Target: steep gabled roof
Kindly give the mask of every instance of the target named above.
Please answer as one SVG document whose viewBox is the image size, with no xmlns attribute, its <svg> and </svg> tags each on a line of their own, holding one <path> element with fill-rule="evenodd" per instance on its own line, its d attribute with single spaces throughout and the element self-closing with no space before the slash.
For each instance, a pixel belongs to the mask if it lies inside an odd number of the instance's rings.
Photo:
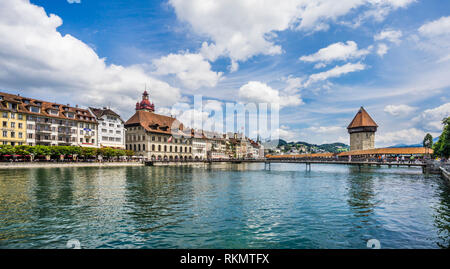
<svg viewBox="0 0 450 269">
<path fill-rule="evenodd" d="M 109 115 L 117 117 L 123 122 L 123 121 L 119 114 L 118 114 L 112 110 L 108 108 L 103 108 L 105 109 L 90 107 L 89 108 L 95 116 L 99 119 L 104 115 Z"/>
<path fill-rule="evenodd" d="M 347 129 L 362 127 L 379 127 L 362 106 L 351 122 L 348 126 Z"/>
</svg>

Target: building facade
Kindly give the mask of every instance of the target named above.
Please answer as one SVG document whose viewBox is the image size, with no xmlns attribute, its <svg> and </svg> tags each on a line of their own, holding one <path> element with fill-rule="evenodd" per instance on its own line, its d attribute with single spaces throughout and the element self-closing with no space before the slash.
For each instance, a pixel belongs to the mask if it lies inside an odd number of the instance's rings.
<svg viewBox="0 0 450 269">
<path fill-rule="evenodd" d="M 0 144 L 13 146 L 18 145 L 22 145 L 26 143 L 26 115 L 21 107 L 19 106 L 20 102 L 15 99 L 0 93 L 1 131 Z"/>
<path fill-rule="evenodd" d="M 359 150 L 366 150 L 375 148 L 375 133 L 377 130 L 378 125 L 375 122 L 366 111 L 362 106 L 355 116 L 352 121 L 347 128 L 350 135 L 350 151 Z"/>
<path fill-rule="evenodd" d="M 98 124 L 98 138 L 99 147 L 109 147 L 114 148 L 125 149 L 125 133 L 124 122 L 120 116 L 117 113 L 106 107 L 100 108 L 89 107 L 90 112 L 96 117 Z"/>
<path fill-rule="evenodd" d="M 19 143 L 30 145 L 67 145 L 89 147 L 97 147 L 98 143 L 97 138 L 97 122 L 94 116 L 86 109 L 48 102 L 6 93 L 0 93 L 0 97 L 8 103 L 15 102 L 16 106 L 12 106 L 14 117 L 16 113 L 20 113 L 20 126 L 25 129 L 22 133 L 22 139 Z"/>
<path fill-rule="evenodd" d="M 150 160 L 188 160 L 193 158 L 192 151 L 192 141 L 190 132 L 184 132 L 182 123 L 172 117 L 156 114 L 154 108 L 154 104 L 150 102 L 148 93 L 145 91 L 142 96 L 142 100 L 136 104 L 136 111 L 134 115 L 125 122 L 126 134 L 126 149 L 134 151 L 135 155 Z"/>
</svg>

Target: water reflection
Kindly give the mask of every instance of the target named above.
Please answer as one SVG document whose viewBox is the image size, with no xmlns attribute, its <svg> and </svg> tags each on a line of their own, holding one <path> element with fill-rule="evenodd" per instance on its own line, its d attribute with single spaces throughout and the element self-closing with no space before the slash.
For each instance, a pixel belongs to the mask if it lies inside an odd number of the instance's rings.
<svg viewBox="0 0 450 269">
<path fill-rule="evenodd" d="M 290 164 L 273 164 L 270 170 L 264 170 L 264 164 L 217 164 L 208 168 L 183 166 L 172 167 L 69 168 L 0 170 L 0 248 L 64 248 L 68 239 L 77 239 L 87 248 L 365 248 L 365 242 L 372 238 L 381 239 L 383 248 L 418 248 L 449 247 L 449 216 L 450 212 L 449 189 L 437 176 L 427 177 L 412 169 L 384 169 L 372 168 L 362 172 L 356 167 L 318 165 L 306 172 L 304 165 Z"/>
</svg>

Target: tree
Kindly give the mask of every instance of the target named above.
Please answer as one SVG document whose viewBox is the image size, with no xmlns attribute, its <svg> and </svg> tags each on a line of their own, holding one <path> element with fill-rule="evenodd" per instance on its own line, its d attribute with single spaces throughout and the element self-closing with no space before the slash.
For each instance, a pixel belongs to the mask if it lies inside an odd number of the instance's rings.
<svg viewBox="0 0 450 269">
<path fill-rule="evenodd" d="M 444 126 L 442 134 L 440 135 L 439 140 L 435 143 L 433 148 L 434 150 L 434 154 L 437 156 L 448 158 L 450 155 L 450 117 L 446 117 L 448 118 L 444 118 L 442 122 Z"/>
<path fill-rule="evenodd" d="M 423 141 L 423 147 L 428 148 L 432 148 L 433 142 L 433 138 L 431 134 L 427 133 L 424 138 Z"/>
</svg>

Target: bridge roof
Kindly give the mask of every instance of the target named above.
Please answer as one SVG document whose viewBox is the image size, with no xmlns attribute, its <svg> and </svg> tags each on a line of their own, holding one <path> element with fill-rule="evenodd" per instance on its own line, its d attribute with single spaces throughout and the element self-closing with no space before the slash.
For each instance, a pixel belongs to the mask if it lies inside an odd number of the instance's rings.
<svg viewBox="0 0 450 269">
<path fill-rule="evenodd" d="M 338 156 L 362 155 L 379 155 L 383 154 L 388 155 L 403 155 L 424 154 L 432 154 L 434 150 L 422 147 L 412 147 L 410 148 L 381 148 L 366 150 L 360 150 L 345 152 L 339 153 Z"/>
</svg>

